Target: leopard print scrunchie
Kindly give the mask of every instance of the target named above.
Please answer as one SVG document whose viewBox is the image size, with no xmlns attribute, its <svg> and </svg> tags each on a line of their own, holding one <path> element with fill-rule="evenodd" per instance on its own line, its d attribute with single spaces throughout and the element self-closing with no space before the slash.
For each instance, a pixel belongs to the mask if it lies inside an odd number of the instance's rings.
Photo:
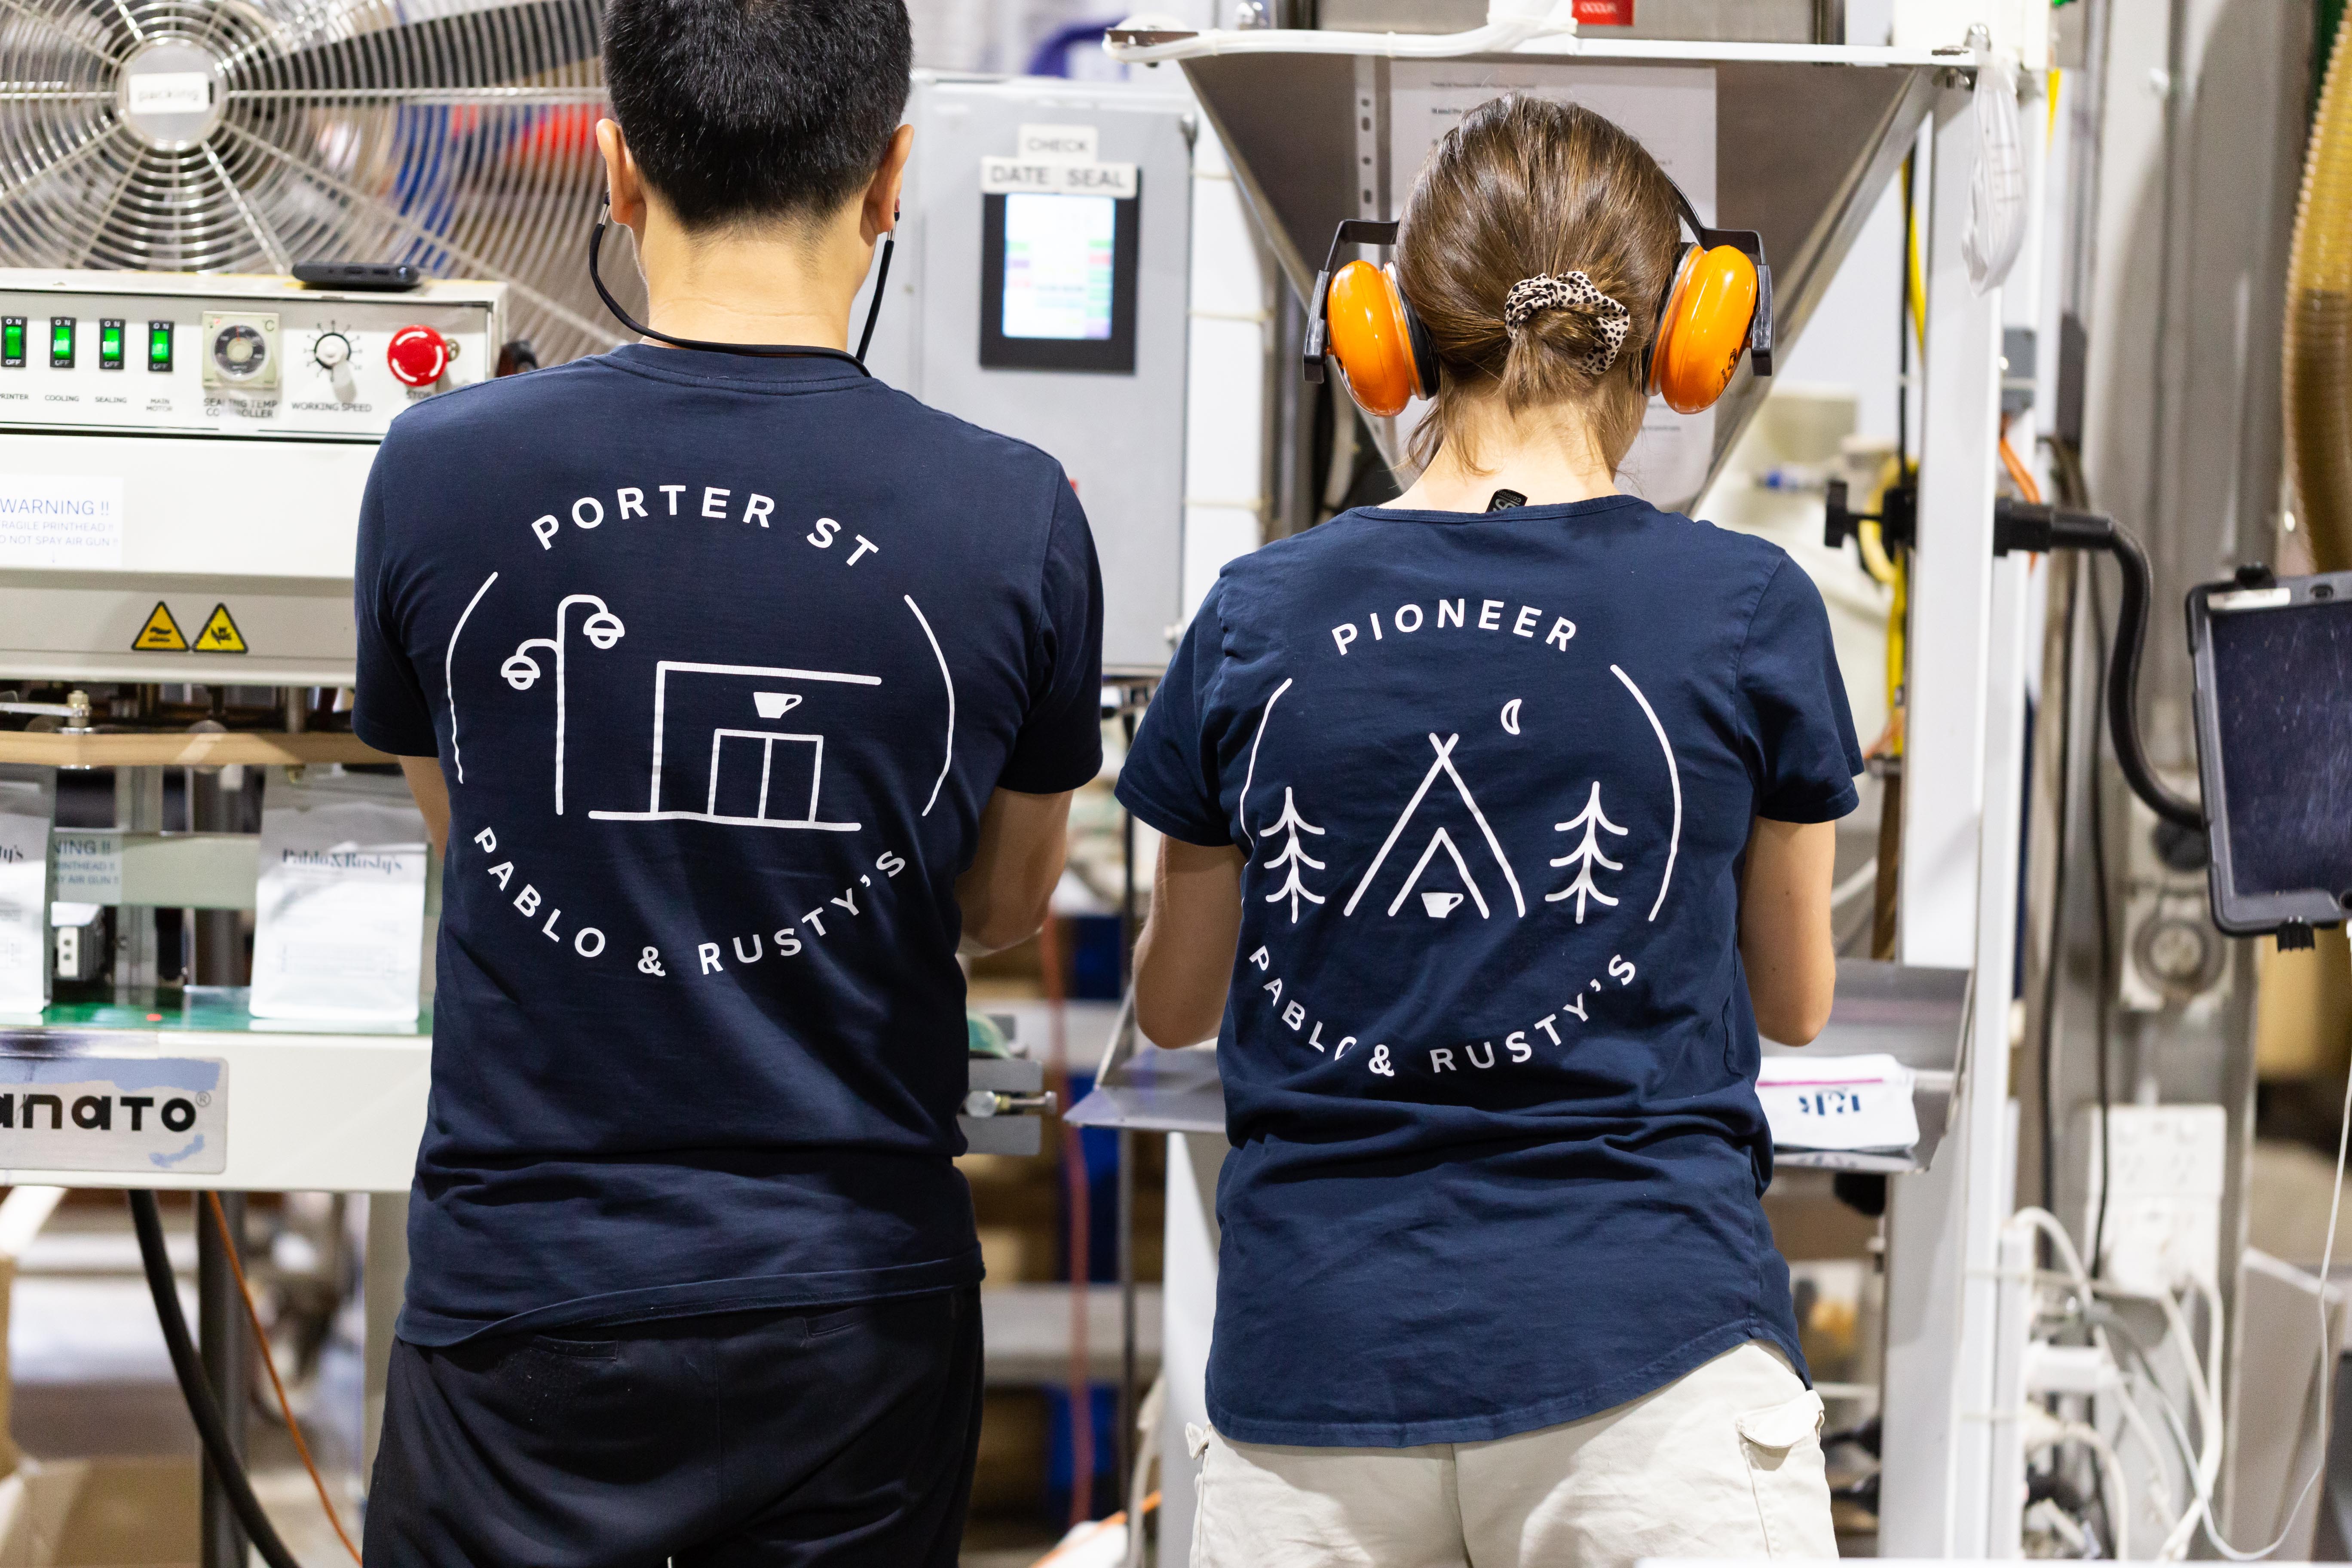
<svg viewBox="0 0 2352 1568">
<path fill-rule="evenodd" d="M 1573 270 L 1563 274 L 1529 277 L 1513 285 L 1507 298 L 1504 318 L 1507 333 L 1515 340 L 1533 315 L 1547 310 L 1572 310 L 1592 317 L 1604 342 L 1579 362 L 1580 367 L 1596 375 L 1607 372 L 1618 358 L 1630 329 L 1630 313 L 1625 306 L 1597 289 L 1584 271 Z"/>
</svg>

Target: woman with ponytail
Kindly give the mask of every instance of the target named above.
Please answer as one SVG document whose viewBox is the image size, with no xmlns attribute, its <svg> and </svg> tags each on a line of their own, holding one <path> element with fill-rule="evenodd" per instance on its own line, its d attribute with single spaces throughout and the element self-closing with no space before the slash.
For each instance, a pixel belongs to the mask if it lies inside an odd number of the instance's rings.
<svg viewBox="0 0 2352 1568">
<path fill-rule="evenodd" d="M 1836 975 L 1829 915 L 1834 821 L 1854 808 L 1860 759 L 1819 593 L 1777 546 L 1656 509 L 1616 483 L 1646 411 L 1646 364 L 1679 242 L 1672 185 L 1637 142 L 1588 110 L 1512 97 L 1468 113 L 1422 171 L 1402 220 L 1396 274 L 1443 366 L 1409 491 L 1234 562 L 1199 609 L 1121 770 L 1119 798 L 1165 836 L 1135 990 L 1141 1030 L 1171 1047 L 1216 1035 L 1233 1148 L 1219 1180 L 1220 1273 L 1192 1561 L 1197 1568 L 1485 1568 L 1675 1557 L 1835 1556 L 1818 1429 L 1782 1263 L 1760 1206 L 1772 1146 L 1754 1088 L 1760 1034 L 1802 1045 L 1825 1023 Z"/>
</svg>

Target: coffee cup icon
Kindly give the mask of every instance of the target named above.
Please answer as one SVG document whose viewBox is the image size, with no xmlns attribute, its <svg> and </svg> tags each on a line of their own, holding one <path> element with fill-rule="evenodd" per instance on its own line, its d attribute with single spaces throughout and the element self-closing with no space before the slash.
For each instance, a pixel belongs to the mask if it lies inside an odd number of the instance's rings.
<svg viewBox="0 0 2352 1568">
<path fill-rule="evenodd" d="M 1429 918 L 1444 920 L 1464 902 L 1464 895 L 1454 892 L 1425 891 L 1420 894 Z"/>
</svg>

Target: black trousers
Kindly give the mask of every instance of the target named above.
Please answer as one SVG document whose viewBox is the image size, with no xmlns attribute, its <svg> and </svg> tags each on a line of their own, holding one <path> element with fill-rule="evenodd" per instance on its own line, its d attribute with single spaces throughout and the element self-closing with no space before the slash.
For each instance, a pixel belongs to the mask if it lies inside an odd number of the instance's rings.
<svg viewBox="0 0 2352 1568">
<path fill-rule="evenodd" d="M 573 1331 L 581 1337 L 518 1335 L 435 1350 L 396 1341 L 363 1540 L 370 1568 L 954 1568 L 968 1503 L 980 1422 L 983 1356 L 977 1289 L 827 1309 L 730 1314 Z"/>
</svg>

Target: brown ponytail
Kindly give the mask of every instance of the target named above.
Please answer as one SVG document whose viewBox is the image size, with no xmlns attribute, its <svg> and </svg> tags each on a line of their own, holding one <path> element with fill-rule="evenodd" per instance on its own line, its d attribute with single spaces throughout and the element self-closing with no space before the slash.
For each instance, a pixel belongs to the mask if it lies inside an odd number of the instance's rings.
<svg viewBox="0 0 2352 1568">
<path fill-rule="evenodd" d="M 1412 459 L 1424 468 L 1443 443 L 1454 440 L 1459 458 L 1475 468 L 1476 453 L 1461 450 L 1463 403 L 1498 388 L 1512 412 L 1551 404 L 1575 404 L 1589 424 L 1601 456 L 1613 472 L 1640 431 L 1646 398 L 1641 374 L 1679 239 L 1672 186 L 1651 155 L 1619 125 L 1582 107 L 1511 95 L 1478 106 L 1443 139 L 1418 176 L 1403 214 L 1396 261 L 1402 291 L 1428 329 L 1444 366 L 1439 395 L 1413 440 Z M 1522 279 L 1581 272 L 1596 290 L 1624 305 L 1630 319 L 1606 372 L 1591 368 L 1607 356 L 1609 322 L 1602 312 L 1582 308 L 1542 308 L 1527 316 L 1516 336 L 1506 328 L 1506 301 Z"/>
</svg>

